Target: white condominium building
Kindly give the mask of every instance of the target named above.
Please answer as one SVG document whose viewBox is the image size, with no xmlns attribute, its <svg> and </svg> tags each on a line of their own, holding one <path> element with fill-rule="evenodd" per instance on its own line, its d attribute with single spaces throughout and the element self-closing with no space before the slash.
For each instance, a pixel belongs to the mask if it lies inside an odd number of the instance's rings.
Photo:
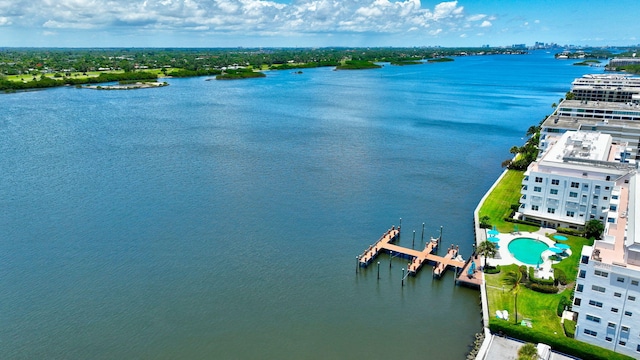
<svg viewBox="0 0 640 360">
<path fill-rule="evenodd" d="M 613 137 L 613 143 L 625 145 L 632 158 L 640 157 L 640 105 L 623 103 L 589 101 L 565 100 L 557 108 L 555 112 L 542 122 L 539 147 L 541 154 L 545 152 L 549 145 L 550 138 L 571 130 L 589 130 L 609 134 Z"/>
<path fill-rule="evenodd" d="M 630 159 L 625 147 L 613 144 L 611 135 L 588 131 L 568 131 L 558 136 L 548 139 L 550 143 L 547 151 L 526 170 L 522 185 L 519 213 L 523 219 L 539 223 L 543 226 L 552 228 L 561 227 L 580 229 L 591 219 L 603 221 L 615 221 L 620 186 L 636 171 L 635 159 Z"/>
<path fill-rule="evenodd" d="M 574 100 L 598 101 L 603 102 L 620 102 L 627 103 L 634 102 L 636 103 L 640 101 L 640 77 L 632 77 L 628 75 L 589 74 L 577 79 L 573 80 L 571 92 L 575 95 Z"/>
<path fill-rule="evenodd" d="M 606 223 L 603 239 L 595 241 L 594 246 L 583 246 L 572 310 L 578 314 L 577 320 L 576 339 L 628 355 L 635 358 L 640 358 L 640 194 L 638 186 L 640 180 L 634 173 L 627 182 L 623 182 L 619 189 L 618 215 L 614 221 Z"/>
</svg>

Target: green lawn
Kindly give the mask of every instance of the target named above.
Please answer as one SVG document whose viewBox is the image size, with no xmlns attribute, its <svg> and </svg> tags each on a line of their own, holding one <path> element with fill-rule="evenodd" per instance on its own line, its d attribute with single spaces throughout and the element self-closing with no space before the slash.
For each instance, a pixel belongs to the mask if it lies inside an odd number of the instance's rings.
<svg viewBox="0 0 640 360">
<path fill-rule="evenodd" d="M 565 290 L 566 294 L 562 293 L 554 294 L 545 294 L 536 292 L 526 288 L 521 283 L 518 298 L 518 322 L 526 318 L 531 320 L 533 328 L 544 332 L 561 334 L 563 336 L 564 332 L 560 320 L 556 313 L 557 306 L 562 296 L 568 296 L 569 289 Z M 490 275 L 485 274 L 485 279 L 487 287 L 487 294 L 489 306 L 489 316 L 494 317 L 496 310 L 507 310 L 509 313 L 509 321 L 515 324 L 514 294 L 509 291 L 509 287 L 502 284 L 502 279 L 508 271 L 517 271 L 517 265 L 510 265 L 501 268 L 501 273 Z"/>
<path fill-rule="evenodd" d="M 479 212 L 479 218 L 485 216 L 489 216 L 491 225 L 494 225 L 501 232 L 511 232 L 514 228 L 514 224 L 502 220 L 511 214 L 511 205 L 519 203 L 521 186 L 524 175 L 523 171 L 509 170 L 485 200 Z M 519 231 L 537 231 L 540 227 L 522 224 L 517 224 Z"/>
<path fill-rule="evenodd" d="M 588 246 L 593 245 L 593 240 L 586 239 L 582 237 L 565 235 L 569 240 L 560 243 L 564 243 L 570 246 L 571 250 L 571 255 L 567 257 L 560 262 L 553 265 L 553 268 L 558 268 L 562 270 L 566 275 L 569 282 L 574 282 L 577 276 L 579 263 L 581 255 L 582 247 L 586 245 Z M 549 238 L 554 241 L 553 239 L 553 235 L 548 235 Z"/>
</svg>

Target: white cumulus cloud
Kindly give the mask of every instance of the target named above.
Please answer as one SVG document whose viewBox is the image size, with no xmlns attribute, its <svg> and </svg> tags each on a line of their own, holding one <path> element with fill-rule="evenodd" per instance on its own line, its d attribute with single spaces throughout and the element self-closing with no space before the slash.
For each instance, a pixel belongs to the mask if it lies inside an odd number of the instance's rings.
<svg viewBox="0 0 640 360">
<path fill-rule="evenodd" d="M 469 21 L 478 21 L 482 20 L 488 16 L 484 14 L 476 14 L 474 15 L 468 16 L 467 19 Z"/>
<path fill-rule="evenodd" d="M 108 33 L 112 31 L 122 33 L 154 33 L 159 30 L 165 31 L 198 32 L 205 34 L 219 33 L 246 36 L 269 34 L 286 35 L 357 33 L 395 34 L 412 32 L 433 35 L 444 33 L 460 33 L 462 29 L 474 26 L 486 27 L 491 25 L 492 16 L 484 14 L 465 14 L 465 8 L 457 1 L 444 1 L 428 7 L 422 5 L 421 0 L 294 0 L 288 4 L 266 0 L 0 0 L 0 27 L 19 23 L 23 26 L 49 30 L 56 29 L 97 30 Z"/>
</svg>

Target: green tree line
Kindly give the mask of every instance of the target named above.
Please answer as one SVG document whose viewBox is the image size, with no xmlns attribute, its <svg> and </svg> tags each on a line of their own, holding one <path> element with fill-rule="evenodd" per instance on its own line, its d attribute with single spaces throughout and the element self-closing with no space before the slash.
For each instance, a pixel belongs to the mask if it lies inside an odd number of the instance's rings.
<svg viewBox="0 0 640 360">
<path fill-rule="evenodd" d="M 76 78 L 66 77 L 60 80 L 42 76 L 38 79 L 30 82 L 12 81 L 4 79 L 0 79 L 0 91 L 6 91 L 55 87 L 69 85 L 77 85 L 110 82 L 132 80 L 157 80 L 158 75 L 148 72 L 126 72 L 124 73 L 102 73 L 96 77 L 90 77 Z"/>
</svg>

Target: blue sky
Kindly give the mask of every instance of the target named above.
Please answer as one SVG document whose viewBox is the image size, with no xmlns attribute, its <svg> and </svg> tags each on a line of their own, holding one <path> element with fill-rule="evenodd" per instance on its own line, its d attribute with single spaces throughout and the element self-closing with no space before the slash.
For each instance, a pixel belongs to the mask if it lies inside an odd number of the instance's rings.
<svg viewBox="0 0 640 360">
<path fill-rule="evenodd" d="M 315 47 L 336 46 L 474 46 L 507 46 L 518 43 L 532 44 L 537 41 L 581 45 L 632 45 L 640 43 L 640 20 L 638 16 L 638 0 L 593 1 L 589 0 L 468 0 L 450 1 L 402 0 L 95 0 L 0 0 L 0 46 L 55 47 Z"/>
</svg>

